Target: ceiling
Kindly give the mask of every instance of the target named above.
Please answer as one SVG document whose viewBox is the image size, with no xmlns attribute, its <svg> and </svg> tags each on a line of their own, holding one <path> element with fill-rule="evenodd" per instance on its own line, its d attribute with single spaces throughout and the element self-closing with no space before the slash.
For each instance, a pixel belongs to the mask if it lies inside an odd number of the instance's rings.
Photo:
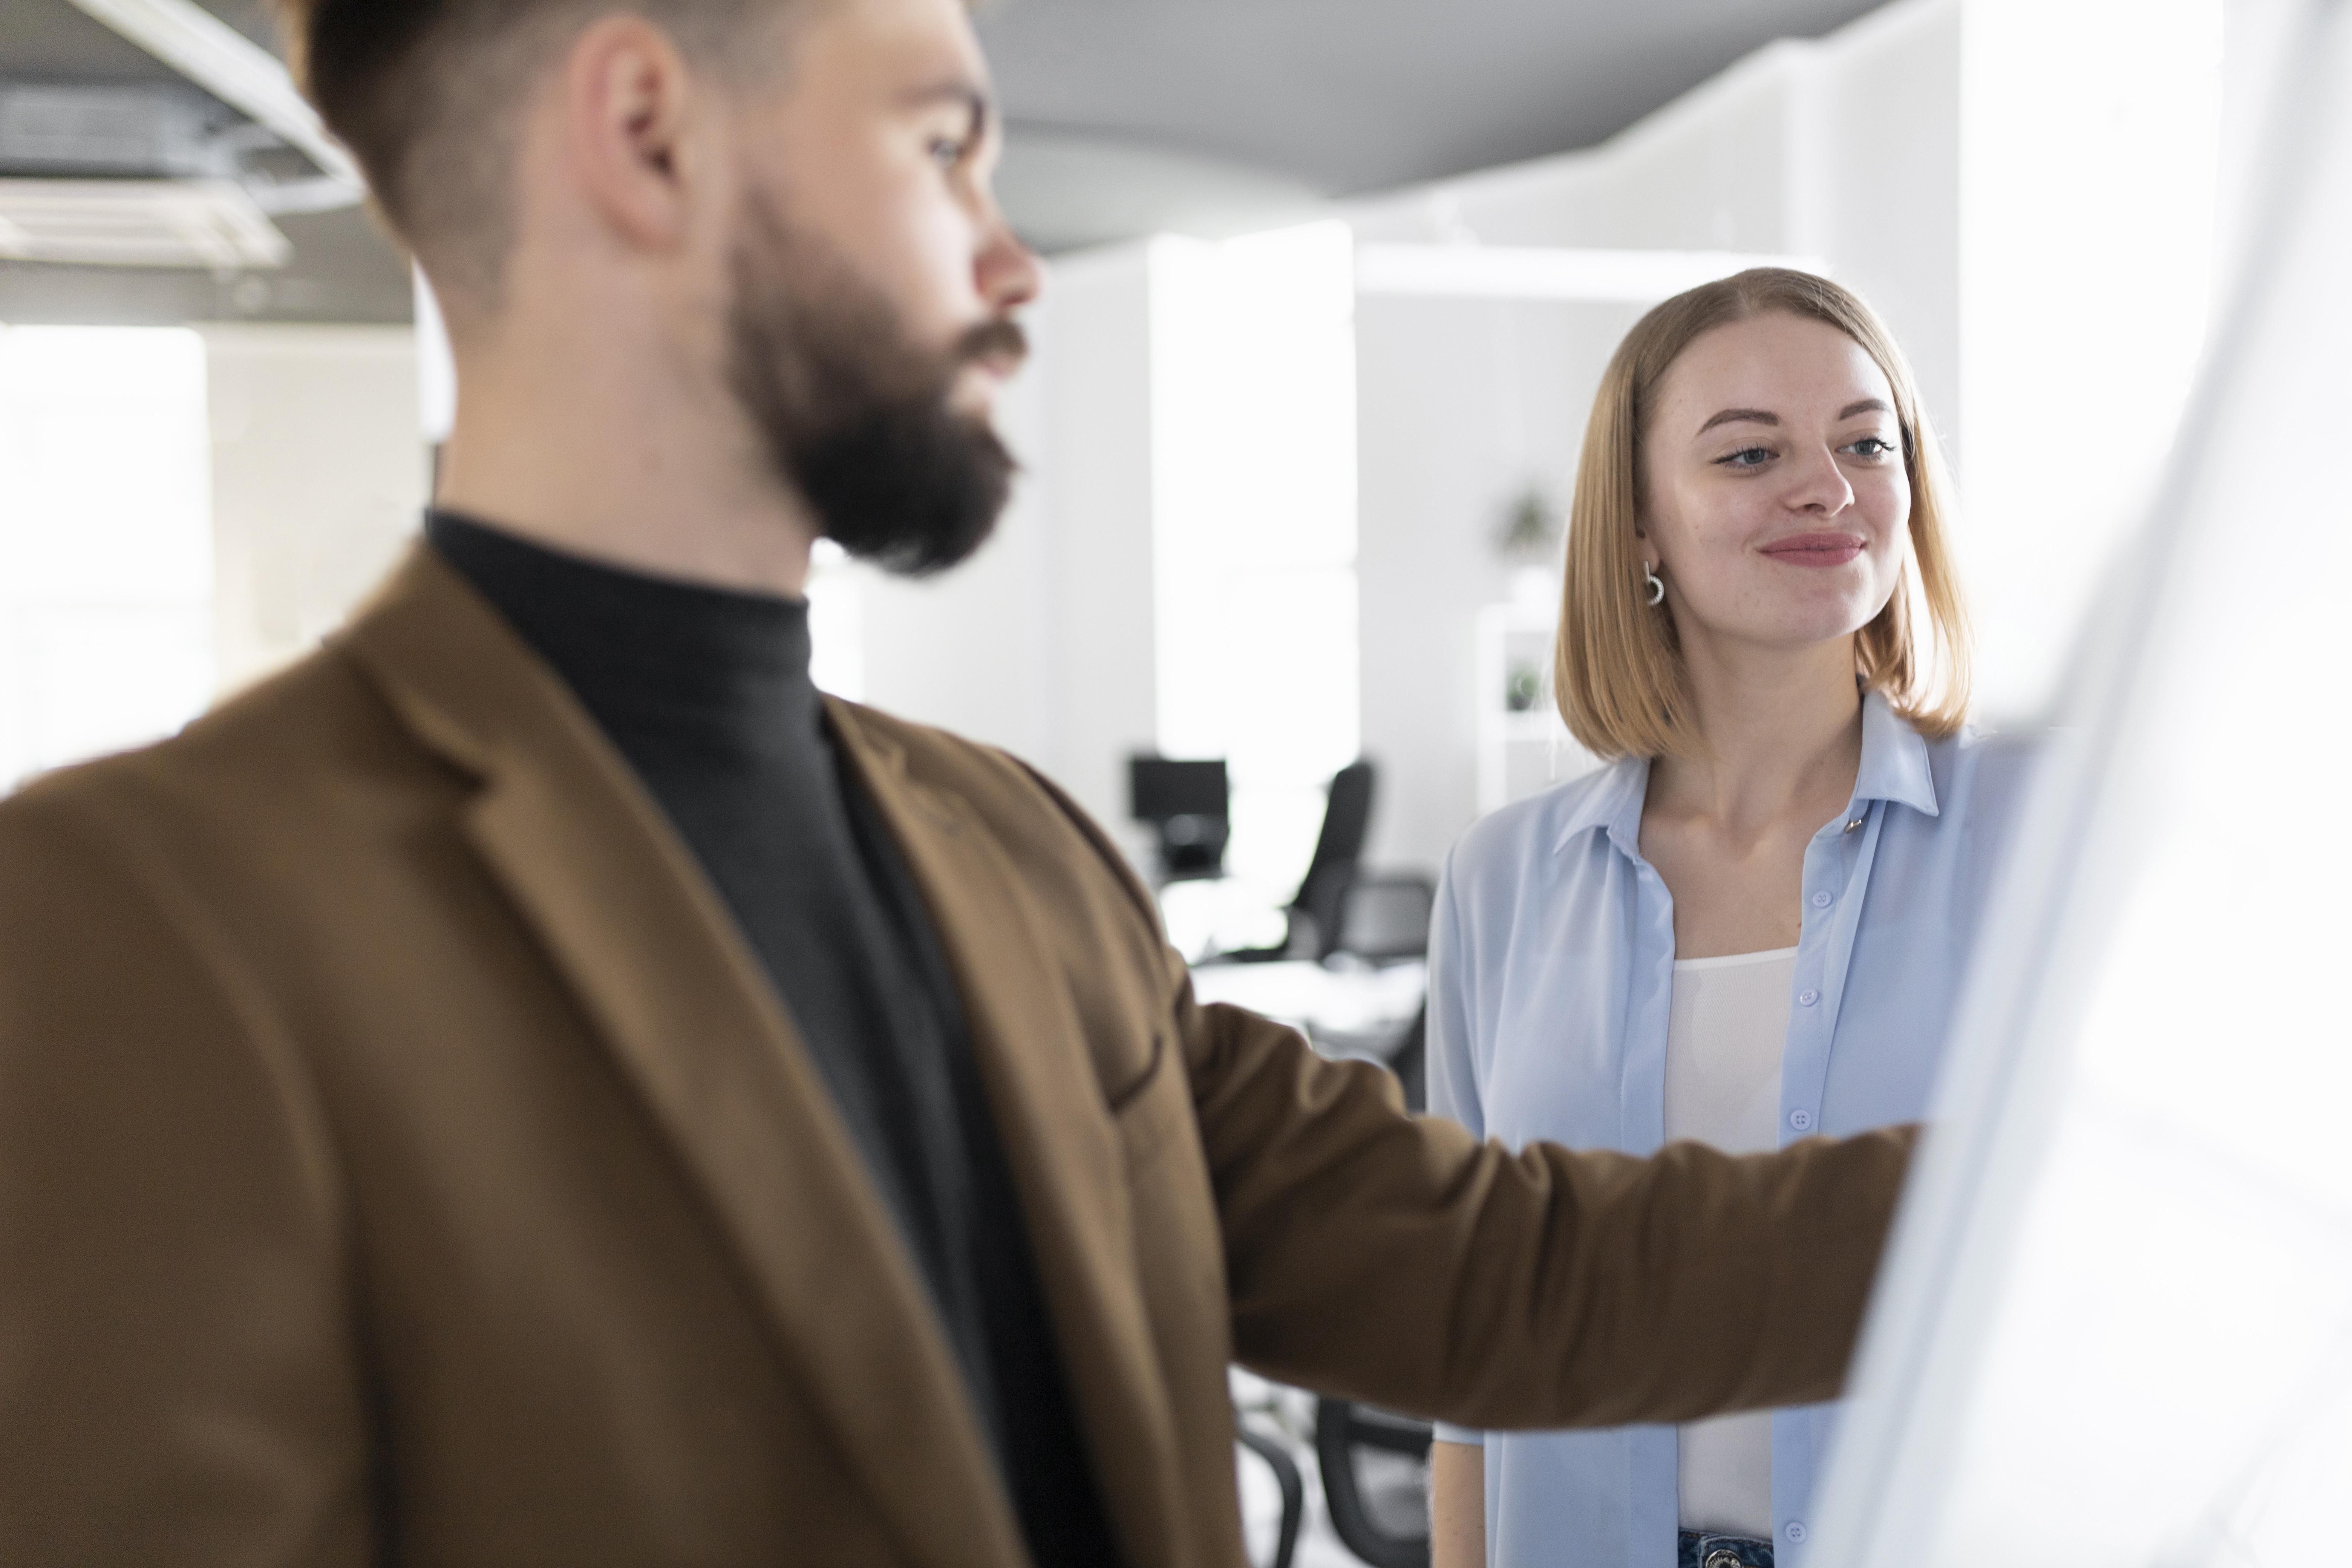
<svg viewBox="0 0 2352 1568">
<path fill-rule="evenodd" d="M 1777 36 L 1815 36 L 1873 8 L 1876 0 L 980 0 L 978 26 L 997 76 L 1009 131 L 1000 193 L 1024 236 L 1048 252 L 1167 228 L 1215 234 L 1278 221 L 1328 199 L 1588 145 L 1606 137 Z M 287 268 L 242 274 L 0 263 L 0 320 L 103 321 L 235 320 L 405 321 L 409 309 L 405 267 L 361 210 L 278 218 L 295 253 Z M 114 82 L 172 79 L 168 69 L 64 0 L 7 0 L 0 7 L 0 79 Z M 260 42 L 270 40 L 266 0 L 203 0 L 208 8 Z"/>
<path fill-rule="evenodd" d="M 1286 179 L 1325 195 L 1367 192 L 1590 145 L 1615 132 L 1778 36 L 1818 36 L 1874 8 L 1879 0 L 982 0 L 979 23 L 1014 136 L 1043 132 L 1118 139 Z"/>
</svg>

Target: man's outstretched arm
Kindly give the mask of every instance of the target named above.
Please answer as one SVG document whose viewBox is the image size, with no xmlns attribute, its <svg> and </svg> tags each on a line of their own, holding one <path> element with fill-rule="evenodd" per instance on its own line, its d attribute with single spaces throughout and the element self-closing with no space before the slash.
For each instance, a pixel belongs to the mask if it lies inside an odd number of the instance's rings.
<svg viewBox="0 0 2352 1568">
<path fill-rule="evenodd" d="M 1907 1128 L 1741 1158 L 1684 1143 L 1647 1159 L 1538 1144 L 1515 1154 L 1440 1120 L 1405 1117 L 1394 1079 L 1376 1067 L 1322 1060 L 1292 1031 L 1229 1006 L 1198 1006 L 1179 971 L 1173 1004 L 1189 1059 L 1198 1121 L 1223 1221 L 1237 1357 L 1269 1376 L 1462 1425 L 1493 1428 L 1685 1421 L 1717 1412 L 1817 1402 L 1839 1394 L 1916 1135 Z"/>
</svg>

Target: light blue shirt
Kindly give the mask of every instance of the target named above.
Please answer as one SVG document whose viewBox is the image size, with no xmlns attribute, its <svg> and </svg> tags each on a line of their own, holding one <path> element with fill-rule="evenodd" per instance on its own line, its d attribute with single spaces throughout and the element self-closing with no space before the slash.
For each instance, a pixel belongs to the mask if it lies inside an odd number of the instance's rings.
<svg viewBox="0 0 2352 1568">
<path fill-rule="evenodd" d="M 1675 946 L 1670 893 L 1638 848 L 1649 764 L 1627 760 L 1494 813 L 1475 826 L 1449 855 L 1433 927 L 1428 1026 L 1430 1109 L 1516 1148 L 1537 1140 L 1647 1154 L 1663 1146 L 1667 1036 Z M 1780 1121 L 1782 1143 L 1916 1120 L 1925 1114 L 1975 931 L 2032 752 L 2012 740 L 1924 741 L 1874 694 L 1865 699 L 1861 758 L 1852 803 L 1809 842 L 1802 865 L 1802 920 L 1783 1057 Z M 1677 1547 L 1677 1432 L 1671 1425 L 1580 1432 L 1480 1433 L 1441 1426 L 1440 1439 L 1485 1444 L 1488 1562 L 1497 1568 L 1673 1568 Z M 1801 1568 L 1808 1507 L 1836 1406 L 1778 1410 L 1772 1419 L 1772 1517 L 1780 1568 Z"/>
</svg>

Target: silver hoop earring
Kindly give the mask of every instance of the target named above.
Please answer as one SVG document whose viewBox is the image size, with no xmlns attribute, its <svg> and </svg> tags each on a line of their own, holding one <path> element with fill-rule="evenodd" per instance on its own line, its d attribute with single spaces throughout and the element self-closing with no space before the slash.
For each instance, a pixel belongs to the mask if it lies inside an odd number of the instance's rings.
<svg viewBox="0 0 2352 1568">
<path fill-rule="evenodd" d="M 1647 604 L 1654 608 L 1662 605 L 1665 596 L 1665 586 L 1663 581 L 1645 562 L 1643 568 L 1643 576 L 1646 588 Z"/>
</svg>

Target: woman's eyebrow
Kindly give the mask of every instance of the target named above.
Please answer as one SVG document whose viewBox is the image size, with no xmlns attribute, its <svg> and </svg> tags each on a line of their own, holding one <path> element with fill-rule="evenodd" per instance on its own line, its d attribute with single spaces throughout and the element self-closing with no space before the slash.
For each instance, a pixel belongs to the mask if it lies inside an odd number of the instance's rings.
<svg viewBox="0 0 2352 1568">
<path fill-rule="evenodd" d="M 1697 433 L 1702 435 L 1717 426 L 1734 422 L 1758 423 L 1776 426 L 1781 423 L 1778 416 L 1769 411 L 1755 409 L 1731 408 L 1718 412 L 1702 425 Z"/>
<path fill-rule="evenodd" d="M 1838 416 L 1840 421 L 1867 412 L 1893 413 L 1891 407 L 1885 401 L 1874 397 L 1858 401 L 1845 406 Z"/>
</svg>

